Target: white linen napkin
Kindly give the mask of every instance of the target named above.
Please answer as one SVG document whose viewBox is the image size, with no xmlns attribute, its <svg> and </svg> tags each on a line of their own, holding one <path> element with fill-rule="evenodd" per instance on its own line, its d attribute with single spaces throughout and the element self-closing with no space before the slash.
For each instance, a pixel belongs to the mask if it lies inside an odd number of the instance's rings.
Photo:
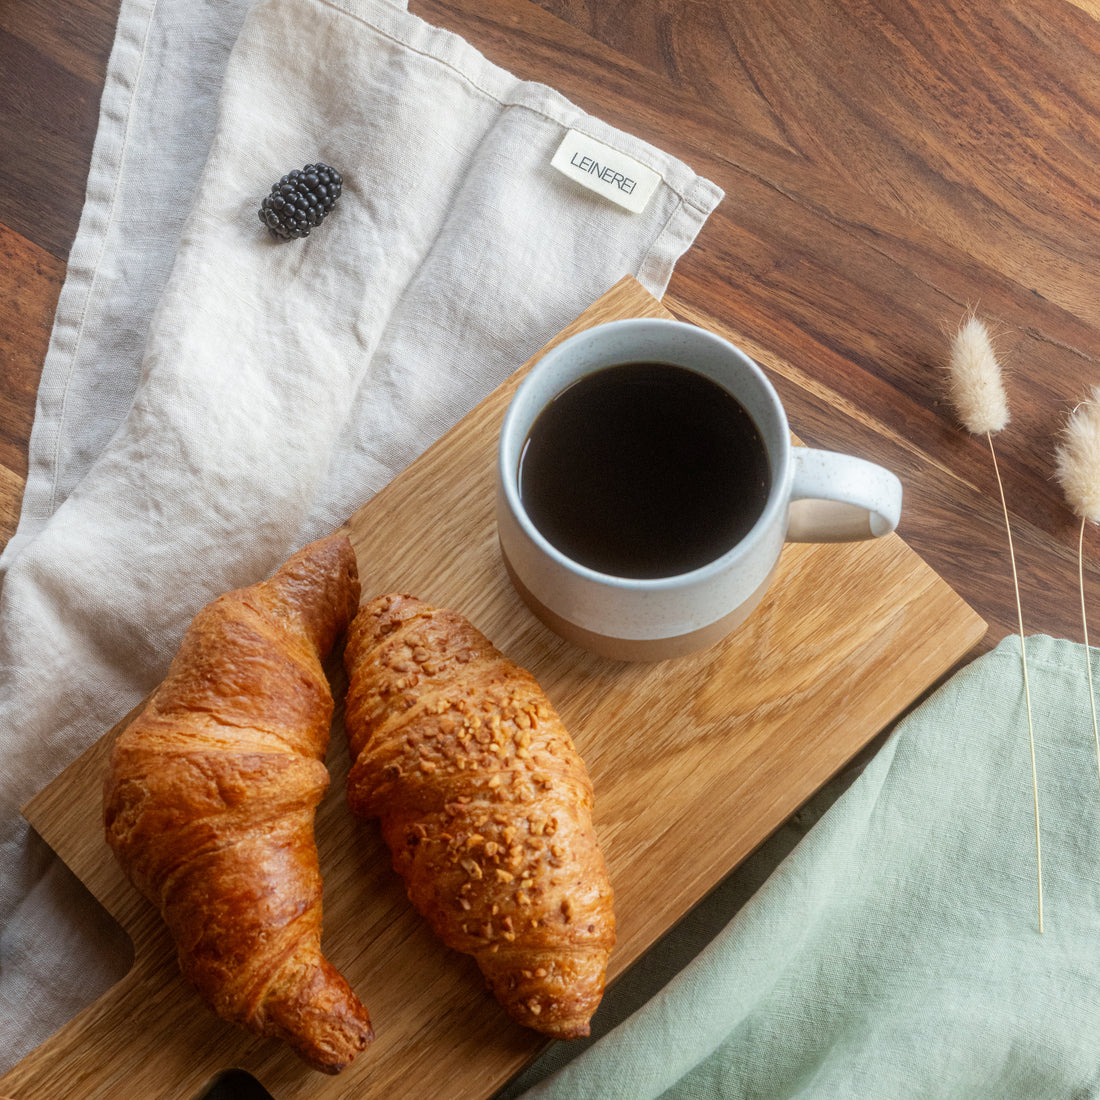
<svg viewBox="0 0 1100 1100">
<path fill-rule="evenodd" d="M 125 971 L 128 955 L 121 936 L 19 818 L 17 808 L 156 685 L 194 611 L 217 593 L 265 576 L 294 549 L 338 525 L 596 297 L 629 272 L 658 297 L 722 192 L 681 162 L 583 112 L 548 87 L 517 80 L 448 32 L 433 28 L 389 0 L 213 0 L 124 0 L 105 88 L 86 202 L 42 375 L 21 524 L 0 562 L 0 1027 L 0 1069 L 10 1066 Z M 256 219 L 260 199 L 286 171 L 320 159 L 342 171 L 345 189 L 333 214 L 306 240 L 275 243 Z M 631 213 L 569 180 L 549 163 L 570 129 L 634 158 L 661 178 L 643 213 Z"/>
</svg>

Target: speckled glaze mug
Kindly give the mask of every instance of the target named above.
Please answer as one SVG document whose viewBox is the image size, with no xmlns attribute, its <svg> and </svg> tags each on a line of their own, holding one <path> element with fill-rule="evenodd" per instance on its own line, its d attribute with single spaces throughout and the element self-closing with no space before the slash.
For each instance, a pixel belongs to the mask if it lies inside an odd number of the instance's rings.
<svg viewBox="0 0 1100 1100">
<path fill-rule="evenodd" d="M 882 467 L 851 455 L 793 446 L 787 419 L 776 391 L 758 366 L 732 343 L 700 327 L 665 319 L 639 318 L 604 323 L 567 338 L 536 362 L 518 387 L 505 415 L 499 439 L 496 513 L 501 554 L 514 587 L 535 615 L 562 637 L 597 654 L 623 660 L 663 660 L 715 644 L 743 622 L 762 599 L 775 572 L 785 542 L 839 542 L 879 537 L 894 530 L 901 514 L 902 486 L 896 476 Z M 606 367 L 641 363 L 673 364 L 705 376 L 735 398 L 755 423 L 770 469 L 770 485 L 759 516 L 747 532 L 700 566 L 671 575 L 651 577 L 617 576 L 575 561 L 544 534 L 530 517 L 521 494 L 520 467 L 535 422 L 544 409 L 575 384 Z M 730 492 L 736 491 L 736 473 L 730 472 Z"/>
</svg>

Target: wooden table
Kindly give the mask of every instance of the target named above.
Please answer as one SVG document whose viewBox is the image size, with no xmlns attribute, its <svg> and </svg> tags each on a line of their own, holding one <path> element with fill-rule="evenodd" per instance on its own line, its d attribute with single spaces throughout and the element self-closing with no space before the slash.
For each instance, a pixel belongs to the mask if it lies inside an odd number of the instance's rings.
<svg viewBox="0 0 1100 1100">
<path fill-rule="evenodd" d="M 942 401 L 941 373 L 951 331 L 971 305 L 991 322 L 1006 369 L 1013 422 L 996 440 L 1016 549 L 1026 631 L 1080 638 L 1077 524 L 1053 478 L 1056 435 L 1073 405 L 1100 381 L 1100 185 L 1100 2 L 1092 0 L 787 0 L 410 0 L 413 12 L 461 34 L 494 61 L 522 77 L 544 81 L 599 116 L 680 156 L 728 193 L 673 276 L 664 304 L 681 316 L 716 318 L 756 355 L 777 385 L 796 433 L 808 445 L 853 451 L 884 463 L 903 478 L 907 500 L 899 534 L 991 625 L 979 652 L 1018 629 L 1000 499 L 986 443 L 961 431 Z M 0 385 L 0 546 L 16 529 L 39 374 L 80 210 L 119 0 L 6 0 L 0 14 Z M 1100 598 L 1100 544 L 1090 528 L 1086 541 L 1087 599 Z"/>
<path fill-rule="evenodd" d="M 950 330 L 971 305 L 992 323 L 1007 370 L 1012 423 L 996 440 L 1013 526 L 1027 631 L 1080 637 L 1076 568 L 1077 524 L 1052 477 L 1054 439 L 1070 408 L 1100 377 L 1100 188 L 1100 5 L 1093 0 L 923 0 L 765 0 L 743 5 L 707 0 L 412 0 L 412 11 L 467 38 L 491 59 L 521 76 L 549 82 L 582 106 L 684 158 L 728 193 L 672 277 L 665 304 L 687 315 L 699 309 L 743 335 L 777 383 L 796 432 L 809 445 L 856 450 L 899 472 L 907 494 L 900 534 L 991 624 L 984 649 L 1017 628 L 1002 514 L 986 443 L 960 431 L 942 400 L 939 376 Z M 37 382 L 78 219 L 118 0 L 7 0 L 0 15 L 0 141 L 0 539 L 11 537 L 18 517 Z M 1085 568 L 1090 600 L 1100 597 L 1100 569 Z M 1090 528 L 1085 554 L 1096 561 L 1097 540 Z"/>
</svg>

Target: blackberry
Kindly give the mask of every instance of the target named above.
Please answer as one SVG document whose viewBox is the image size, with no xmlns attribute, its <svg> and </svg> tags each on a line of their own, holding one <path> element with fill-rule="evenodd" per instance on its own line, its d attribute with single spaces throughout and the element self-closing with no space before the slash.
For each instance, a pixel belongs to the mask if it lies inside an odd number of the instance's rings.
<svg viewBox="0 0 1100 1100">
<path fill-rule="evenodd" d="M 316 228 L 333 208 L 342 190 L 342 177 L 337 170 L 319 162 L 289 172 L 273 185 L 270 192 L 262 201 L 258 217 L 274 238 L 286 240 L 308 236 L 312 228 Z"/>
</svg>

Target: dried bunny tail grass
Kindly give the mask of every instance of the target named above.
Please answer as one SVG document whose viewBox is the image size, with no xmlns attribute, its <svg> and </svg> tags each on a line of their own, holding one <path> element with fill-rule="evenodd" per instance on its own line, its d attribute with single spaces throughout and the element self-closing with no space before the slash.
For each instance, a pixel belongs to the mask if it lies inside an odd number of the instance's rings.
<svg viewBox="0 0 1100 1100">
<path fill-rule="evenodd" d="M 1100 522 L 1100 387 L 1093 387 L 1090 399 L 1080 403 L 1069 416 L 1056 451 L 1056 476 L 1064 491 L 1067 501 L 1077 516 L 1094 524 Z"/>
<path fill-rule="evenodd" d="M 1070 414 L 1056 450 L 1056 476 L 1072 509 L 1081 519 L 1078 541 L 1078 573 L 1085 661 L 1099 782 L 1100 778 L 1100 737 L 1090 655 L 1084 583 L 1084 536 L 1086 522 L 1100 523 L 1100 387 L 1094 387 L 1090 399 L 1081 402 Z"/>
<path fill-rule="evenodd" d="M 1008 407 L 999 364 L 995 355 L 987 326 L 971 312 L 960 325 L 951 343 L 949 363 L 948 398 L 964 427 L 974 435 L 983 435 L 1001 431 L 1009 421 Z"/>
<path fill-rule="evenodd" d="M 1033 787 L 1038 903 L 1038 931 L 1044 931 L 1042 865 L 1040 815 L 1035 745 L 1022 608 L 1009 513 L 992 436 L 1007 425 L 1009 418 L 1007 400 L 1000 368 L 987 327 L 971 308 L 952 339 L 948 364 L 947 395 L 965 429 L 975 435 L 984 435 L 987 439 L 998 487 L 1007 537 L 1017 612 L 1024 693 L 1028 728 Z"/>
</svg>

